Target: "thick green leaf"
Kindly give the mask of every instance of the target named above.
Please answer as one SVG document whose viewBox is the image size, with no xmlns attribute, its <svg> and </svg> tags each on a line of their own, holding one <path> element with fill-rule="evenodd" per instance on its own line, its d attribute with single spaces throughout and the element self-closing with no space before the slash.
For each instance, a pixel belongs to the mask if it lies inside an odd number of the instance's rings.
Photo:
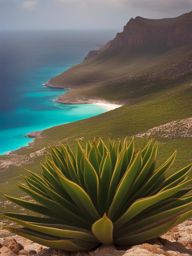
<svg viewBox="0 0 192 256">
<path fill-rule="evenodd" d="M 172 196 L 190 184 L 192 180 L 187 180 L 187 181 L 179 185 L 168 190 L 164 191 L 152 196 L 144 198 L 138 200 L 130 206 L 126 212 L 117 220 L 116 225 L 118 226 L 122 226 L 132 219 L 137 215 L 149 207 L 163 200 Z"/>
<path fill-rule="evenodd" d="M 28 178 L 26 178 L 25 181 L 28 187 L 35 191 L 36 192 L 44 196 L 50 197 L 47 195 L 47 190 L 46 192 L 43 188 L 43 185 L 39 184 L 41 183 L 35 180 L 31 177 Z"/>
<path fill-rule="evenodd" d="M 72 202 L 68 200 L 68 198 L 66 199 L 64 195 L 59 193 L 58 193 L 52 189 L 47 186 L 48 185 L 41 184 L 42 189 L 47 193 L 42 195 L 47 197 L 47 196 L 51 199 L 55 201 L 61 205 L 61 206 L 65 206 L 67 208 L 71 211 L 77 214 L 79 214 L 78 207 L 75 206 Z M 34 186 L 32 185 L 29 187 L 34 191 L 38 193 L 38 191 L 35 191 Z"/>
<path fill-rule="evenodd" d="M 150 217 L 157 214 L 161 212 L 165 212 L 171 209 L 173 209 L 180 206 L 190 203 L 192 199 L 192 196 L 188 195 L 186 197 L 186 195 L 179 197 L 181 196 L 176 197 L 177 193 L 175 196 L 164 200 L 156 204 L 151 207 L 147 208 L 142 214 L 141 212 L 142 217 L 144 214 L 145 218 Z"/>
<path fill-rule="evenodd" d="M 61 181 L 60 180 L 60 175 L 64 175 L 57 169 L 59 168 L 54 169 L 49 165 L 48 167 L 44 166 L 42 166 L 43 170 L 43 172 L 42 174 L 48 185 L 51 188 L 62 196 L 71 203 L 73 203 L 73 202 L 68 194 L 63 187 L 63 185 Z"/>
<path fill-rule="evenodd" d="M 141 159 L 140 153 L 138 153 L 135 157 L 132 163 L 125 173 L 118 186 L 114 197 L 108 212 L 109 217 L 113 220 L 117 218 L 119 215 L 121 211 L 122 207 L 126 202 L 127 198 L 129 197 L 129 193 L 134 182 L 140 170 L 142 162 Z"/>
<path fill-rule="evenodd" d="M 176 220 L 177 219 L 173 219 L 168 223 L 167 223 L 160 225 L 159 226 L 148 230 L 134 235 L 133 234 L 122 236 L 119 238 L 117 238 L 115 242 L 119 245 L 124 246 L 142 243 L 153 239 L 157 238 L 165 233 L 174 226 L 175 226 Z"/>
<path fill-rule="evenodd" d="M 187 175 L 185 174 L 170 184 L 160 190 L 160 191 L 164 191 L 176 186 L 179 184 L 183 183 L 187 178 Z"/>
<path fill-rule="evenodd" d="M 57 148 L 52 148 L 51 152 L 51 154 L 52 152 L 51 157 L 60 170 L 65 170 L 65 165 L 63 159 L 63 157 L 61 157 L 60 152 Z"/>
<path fill-rule="evenodd" d="M 73 200 L 82 212 L 82 213 L 87 214 L 86 217 L 87 218 L 89 219 L 90 218 L 94 221 L 98 219 L 99 218 L 99 214 L 92 201 L 90 197 L 85 191 L 84 189 L 77 184 L 69 180 L 63 176 L 60 176 L 61 182 L 62 180 L 63 187 Z"/>
<path fill-rule="evenodd" d="M 192 210 L 189 210 L 189 211 L 183 214 L 178 217 L 176 222 L 175 225 L 178 225 L 187 220 L 191 218 L 192 218 Z"/>
<path fill-rule="evenodd" d="M 115 146 L 115 142 L 113 140 L 111 143 L 110 149 L 110 153 L 112 164 L 113 169 L 114 169 L 117 159 L 117 150 Z"/>
<path fill-rule="evenodd" d="M 113 174 L 110 183 L 108 199 L 109 197 L 109 201 L 111 201 L 115 193 L 115 191 L 123 175 L 127 168 L 127 165 L 125 168 L 124 163 L 125 158 L 128 158 L 127 163 L 130 164 L 133 155 L 134 149 L 134 142 L 132 141 L 127 149 L 122 149 L 122 151 L 118 154 L 116 164 L 114 168 Z M 124 170 L 123 168 L 124 166 Z"/>
<path fill-rule="evenodd" d="M 99 151 L 101 156 L 105 154 L 106 152 L 106 146 L 102 139 L 100 138 L 98 142 L 98 143 L 97 147 Z"/>
<path fill-rule="evenodd" d="M 105 214 L 102 218 L 96 221 L 92 226 L 92 231 L 95 236 L 102 244 L 107 245 L 111 245 L 113 242 L 113 224 L 111 220 Z"/>
<path fill-rule="evenodd" d="M 122 149 L 125 150 L 125 154 L 124 156 L 122 170 L 123 168 L 122 173 L 121 177 L 122 177 L 124 173 L 127 169 L 132 160 L 133 160 L 135 147 L 134 141 L 134 137 L 129 144 L 126 138 L 123 142 Z"/>
<path fill-rule="evenodd" d="M 85 155 L 84 157 L 84 183 L 87 191 L 90 196 L 95 204 L 97 203 L 97 198 L 99 190 L 99 179 L 96 171 L 92 164 L 91 164 L 89 160 Z"/>
<path fill-rule="evenodd" d="M 76 252 L 93 250 L 99 244 L 97 243 L 91 243 L 79 240 L 76 239 L 76 240 L 69 239 L 65 240 L 60 239 L 58 240 L 51 238 L 53 239 L 47 239 L 43 237 L 43 235 L 33 232 L 35 233 L 33 233 L 27 230 L 22 229 L 8 228 L 7 228 L 9 231 L 16 234 L 24 237 L 35 242 L 51 248 L 60 249 L 71 252 Z"/>
<path fill-rule="evenodd" d="M 144 148 L 141 153 L 143 161 L 143 165 L 145 165 L 149 158 L 153 147 L 154 145 L 154 141 L 152 140 L 150 140 Z"/>
<path fill-rule="evenodd" d="M 77 145 L 75 157 L 76 162 L 76 166 L 77 174 L 79 178 L 79 185 L 83 186 L 84 184 L 84 179 L 82 170 L 81 165 L 81 161 L 82 163 L 85 152 L 81 144 L 80 143 L 79 141 L 77 144 Z"/>
<path fill-rule="evenodd" d="M 170 185 L 176 183 L 174 182 L 178 182 L 176 181 L 181 179 L 181 177 L 189 176 L 188 175 L 192 168 L 192 164 L 189 165 L 176 172 L 165 180 L 166 181 L 162 184 L 162 188 L 163 190 L 167 188 L 165 187 L 169 187 Z"/>
<path fill-rule="evenodd" d="M 140 232 L 146 230 L 148 230 L 156 226 L 158 226 L 162 223 L 171 222 L 169 221 L 173 219 L 171 218 L 175 218 L 184 213 L 189 211 L 188 210 L 192 207 L 192 202 L 190 199 L 187 204 L 185 201 L 179 205 L 179 203 L 178 202 L 178 207 L 174 207 L 169 209 L 170 210 L 162 211 L 158 211 L 158 208 L 156 214 L 148 217 L 145 217 L 145 215 L 141 215 L 143 216 L 139 218 L 128 225 L 124 227 L 123 226 L 119 232 L 118 230 L 119 235 L 131 233 L 129 232 L 133 233 L 132 234 Z"/>
<path fill-rule="evenodd" d="M 61 226 L 60 220 L 52 218 L 42 217 L 26 215 L 22 214 L 18 214 L 10 213 L 9 212 L 3 215 L 9 218 L 16 219 L 23 221 L 26 221 L 34 223 L 49 224 L 59 224 L 59 222 Z"/>
<path fill-rule="evenodd" d="M 146 183 L 141 188 L 137 193 L 137 195 L 142 194 L 146 195 L 153 191 L 153 189 L 155 189 L 163 182 L 165 178 L 164 175 L 167 170 L 171 167 L 175 160 L 176 154 L 176 152 L 174 152 L 167 161 L 163 163 L 160 167 L 155 170 L 154 173 Z"/>
<path fill-rule="evenodd" d="M 104 162 L 102 166 L 100 177 L 99 193 L 98 196 L 98 204 L 100 212 L 103 216 L 104 212 L 106 212 L 108 205 L 108 196 L 109 186 L 112 174 L 112 163 L 111 158 L 109 153 L 108 152 L 105 158 Z"/>
<path fill-rule="evenodd" d="M 123 161 L 125 153 L 125 150 L 124 150 L 118 155 L 117 160 L 113 173 L 110 183 L 109 198 L 113 197 L 113 196 L 115 192 L 115 190 L 120 180 L 122 172 Z"/>
<path fill-rule="evenodd" d="M 189 164 L 189 165 L 176 172 L 166 179 L 165 182 L 160 186 L 163 188 L 170 184 L 181 177 L 182 176 L 187 173 L 191 170 L 192 164 Z"/>
<path fill-rule="evenodd" d="M 65 219 L 66 218 L 70 223 L 74 223 L 76 225 L 82 224 L 86 225 L 87 224 L 87 220 L 83 218 L 81 218 L 81 216 L 76 214 L 71 211 L 64 205 L 59 204 L 58 201 L 53 201 L 53 200 L 43 196 L 26 187 L 22 186 L 20 186 L 24 191 L 39 203 L 45 207 L 50 212 L 54 215 L 53 216 L 57 217 L 61 219 Z"/>
<path fill-rule="evenodd" d="M 12 202 L 26 209 L 37 213 L 42 214 L 46 216 L 52 216 L 52 213 L 45 207 L 39 204 L 36 204 L 32 202 L 25 200 L 20 199 L 6 195 L 6 198 Z"/>
<path fill-rule="evenodd" d="M 65 239 L 78 239 L 90 242 L 97 242 L 93 235 L 87 230 L 80 230 L 67 226 L 69 227 L 57 228 L 48 226 L 44 226 L 40 223 L 34 224 L 29 222 L 23 221 L 13 218 L 9 218 L 10 220 L 15 222 L 24 227 L 33 231 L 36 231 L 46 235 L 54 236 L 55 237 Z"/>
<path fill-rule="evenodd" d="M 70 173 L 71 179 L 71 180 L 77 183 L 79 183 L 78 175 L 76 169 L 76 165 L 75 165 L 73 153 L 71 151 L 69 147 L 66 147 L 66 157 L 67 161 L 66 162 L 69 175 Z"/>
<path fill-rule="evenodd" d="M 144 163 L 143 167 L 140 172 L 134 185 L 134 188 L 133 193 L 136 193 L 141 186 L 143 186 L 145 183 L 149 178 L 151 176 L 155 166 L 155 164 L 157 153 L 157 146 L 155 143 L 152 148 L 148 153 L 147 151 L 148 157 L 149 158 L 145 158 L 144 156 Z"/>
<path fill-rule="evenodd" d="M 88 155 L 89 160 L 97 172 L 98 174 L 99 168 L 99 159 L 98 152 L 96 146 L 97 145 L 93 145 Z"/>
</svg>

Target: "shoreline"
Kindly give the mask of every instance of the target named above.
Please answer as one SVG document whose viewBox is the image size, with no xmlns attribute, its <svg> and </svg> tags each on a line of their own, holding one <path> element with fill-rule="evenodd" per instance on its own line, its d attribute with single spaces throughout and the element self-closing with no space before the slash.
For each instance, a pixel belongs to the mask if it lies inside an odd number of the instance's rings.
<svg viewBox="0 0 192 256">
<path fill-rule="evenodd" d="M 106 112 L 111 111 L 115 109 L 119 108 L 123 106 L 123 104 L 119 104 L 110 102 L 105 100 L 99 100 L 101 99 L 95 100 L 97 99 L 82 100 L 68 101 L 70 100 L 61 99 L 60 97 L 55 100 L 57 103 L 69 105 L 84 104 L 91 104 L 95 105 L 100 106 L 106 109 Z"/>
<path fill-rule="evenodd" d="M 64 99 L 61 97 L 65 97 L 72 89 L 59 86 L 55 86 L 49 83 L 49 81 L 47 82 L 42 84 L 42 86 L 54 89 L 62 90 L 66 89 L 69 91 L 65 93 L 67 94 L 62 94 L 57 98 L 53 98 L 53 101 L 58 103 L 61 104 L 71 105 L 82 104 L 89 104 L 96 105 L 102 107 L 106 110 L 104 113 L 114 110 L 123 106 L 123 104 L 119 104 L 111 102 L 105 100 L 97 99 L 76 99 L 73 101 L 68 99 Z M 27 134 L 23 135 L 26 137 L 31 139 L 33 140 L 26 145 L 14 150 L 12 150 L 4 154 L 0 155 L 0 158 L 6 156 L 15 156 L 17 152 L 18 151 L 24 148 L 26 148 L 32 146 L 36 139 L 41 137 L 41 134 L 45 131 L 49 129 L 53 129 L 53 128 L 61 125 L 65 125 L 65 123 L 63 124 L 57 125 L 47 129 L 46 128 L 40 131 L 32 131 Z"/>
<path fill-rule="evenodd" d="M 66 87 L 54 85 L 52 84 L 49 81 L 43 85 L 49 88 L 60 89 L 64 89 L 69 91 L 65 93 L 67 94 L 63 94 L 54 100 L 58 103 L 71 105 L 72 104 L 92 104 L 104 107 L 107 111 L 110 111 L 123 106 L 123 104 L 121 104 L 114 102 L 109 101 L 102 99 L 90 99 L 86 98 L 82 99 L 83 98 L 79 98 L 81 97 L 73 99 L 67 98 L 70 91 L 74 90 L 68 87 L 66 89 Z"/>
</svg>

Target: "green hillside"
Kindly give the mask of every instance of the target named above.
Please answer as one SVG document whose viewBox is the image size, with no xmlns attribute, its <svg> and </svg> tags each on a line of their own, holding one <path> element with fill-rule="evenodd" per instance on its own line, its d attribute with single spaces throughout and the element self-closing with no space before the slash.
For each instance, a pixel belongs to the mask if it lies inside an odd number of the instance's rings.
<svg viewBox="0 0 192 256">
<path fill-rule="evenodd" d="M 149 129 L 178 120 L 192 118 L 192 50 L 190 42 L 192 41 L 191 29 L 192 21 L 192 12 L 177 18 L 154 21 L 141 18 L 132 19 L 125 27 L 123 32 L 118 34 L 115 39 L 110 42 L 100 50 L 89 54 L 87 58 L 80 64 L 74 67 L 50 81 L 50 85 L 60 87 L 70 87 L 69 93 L 59 98 L 64 102 L 86 101 L 90 99 L 99 100 L 122 103 L 122 107 L 93 118 L 49 129 L 43 132 L 40 137 L 36 139 L 34 143 L 28 147 L 16 151 L 15 155 L 0 157 L 0 165 L 2 160 L 8 163 L 8 168 L 0 168 L 0 194 L 5 193 L 18 193 L 17 183 L 22 180 L 22 176 L 26 175 L 25 168 L 31 169 L 36 172 L 40 172 L 40 162 L 45 156 L 39 156 L 39 152 L 48 151 L 51 145 L 66 143 L 73 145 L 76 140 L 86 140 L 100 136 L 104 138 L 136 137 L 137 146 L 140 147 L 145 142 L 146 138 L 139 138 L 138 134 L 147 132 Z M 184 137 L 179 131 L 173 139 L 171 135 L 163 138 L 154 133 L 153 137 L 160 142 L 160 162 L 164 159 L 176 149 L 178 150 L 178 157 L 172 171 L 192 161 L 192 153 L 191 149 L 192 141 L 192 134 Z M 162 30 L 160 34 L 156 26 Z M 186 33 L 182 39 L 180 34 Z M 20 166 L 17 166 L 19 161 Z"/>
<path fill-rule="evenodd" d="M 192 81 L 184 84 L 179 84 L 178 86 L 160 93 L 155 93 L 145 97 L 142 101 L 121 107 L 121 108 L 111 111 L 96 117 L 70 124 L 60 126 L 46 130 L 42 133 L 42 137 L 37 139 L 32 147 L 25 148 L 17 151 L 17 154 L 22 155 L 28 155 L 45 147 L 50 148 L 48 146 L 63 143 L 68 143 L 72 146 L 76 139 L 83 139 L 87 140 L 99 136 L 106 138 L 110 137 L 114 138 L 129 137 L 134 136 L 139 133 L 144 132 L 151 128 L 174 120 L 187 118 L 191 116 L 192 104 L 191 98 L 192 92 Z M 166 158 L 167 154 L 171 154 L 176 148 L 178 151 L 178 158 L 172 170 L 174 170 L 190 162 L 192 158 L 191 150 L 192 138 L 187 138 L 165 139 L 156 137 L 160 144 L 160 161 Z M 39 172 L 40 170 L 39 163 L 45 157 L 40 157 L 38 158 L 32 159 L 31 163 L 18 167 L 11 166 L 4 172 L 0 172 L 0 193 L 18 193 L 17 187 L 17 183 L 22 180 L 22 176 L 26 174 L 24 167 Z M 140 147 L 145 142 L 146 138 L 136 138 L 137 146 Z"/>
<path fill-rule="evenodd" d="M 76 99 L 104 99 L 118 102 L 131 103 L 140 100 L 145 96 L 156 92 L 160 92 L 174 87 L 178 85 L 182 85 L 184 81 L 189 81 L 192 77 L 192 67 L 191 63 L 192 55 L 192 50 L 190 46 L 186 46 L 184 47 L 180 47 L 161 54 L 144 54 L 130 58 L 129 56 L 125 59 L 119 56 L 112 57 L 102 61 L 92 59 L 84 61 L 83 63 L 74 67 L 68 71 L 51 80 L 50 84 L 57 86 L 69 86 L 72 90 L 67 94 L 60 98 L 66 101 L 73 101 Z"/>
</svg>

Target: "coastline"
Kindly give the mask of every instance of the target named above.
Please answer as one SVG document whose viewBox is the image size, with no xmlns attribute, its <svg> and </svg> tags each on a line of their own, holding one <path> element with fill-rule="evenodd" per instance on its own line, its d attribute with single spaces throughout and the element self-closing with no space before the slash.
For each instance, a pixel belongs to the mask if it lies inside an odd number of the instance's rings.
<svg viewBox="0 0 192 256">
<path fill-rule="evenodd" d="M 69 97 L 69 92 L 70 94 L 73 90 L 72 88 L 56 85 L 51 84 L 49 81 L 43 85 L 50 88 L 59 89 L 65 89 L 69 91 L 65 94 L 63 94 L 54 100 L 57 102 L 63 104 L 84 104 L 92 104 L 104 107 L 107 111 L 110 111 L 123 106 L 124 105 L 116 102 L 113 102 L 102 99 L 97 98 L 93 99 L 78 97 L 73 98 Z"/>
<path fill-rule="evenodd" d="M 105 109 L 106 110 L 105 112 L 111 111 L 121 107 L 124 104 L 119 104 L 115 103 L 100 99 L 81 99 L 81 98 L 73 100 L 67 99 L 68 93 L 71 92 L 72 89 L 63 87 L 61 86 L 57 86 L 53 85 L 48 82 L 47 83 L 43 83 L 42 86 L 60 90 L 66 89 L 69 91 L 65 93 L 67 94 L 62 94 L 57 98 L 53 98 L 53 101 L 62 104 L 70 105 L 83 104 L 91 104 L 99 106 Z M 21 150 L 22 149 L 30 147 L 34 144 L 36 139 L 41 137 L 42 133 L 47 130 L 50 129 L 52 129 L 58 126 L 53 126 L 53 127 L 39 131 L 31 131 L 30 133 L 23 135 L 26 137 L 31 139 L 33 140 L 26 145 L 14 150 L 12 150 L 4 154 L 0 155 L 0 158 L 6 156 L 12 156 L 15 158 L 17 155 L 17 151 Z M 2 167 L 2 163 L 1 162 L 0 167 Z M 64 124 L 66 123 L 62 124 L 60 125 L 66 125 Z M 65 98 L 66 96 L 66 100 Z"/>
<path fill-rule="evenodd" d="M 74 104 L 91 104 L 100 106 L 106 109 L 106 112 L 111 111 L 115 109 L 119 108 L 123 106 L 123 104 L 119 104 L 111 102 L 105 100 L 95 99 L 83 99 L 85 100 L 80 99 L 73 101 L 66 100 L 59 97 L 59 98 L 56 99 L 56 103 L 57 102 L 61 104 L 68 104 L 68 105 L 72 104 L 76 105 Z"/>
<path fill-rule="evenodd" d="M 124 105 L 119 104 L 111 103 L 107 101 L 97 100 L 99 101 L 93 101 L 89 104 L 92 104 L 104 107 L 105 109 L 106 107 L 107 112 L 110 111 L 114 110 L 123 106 Z"/>
</svg>

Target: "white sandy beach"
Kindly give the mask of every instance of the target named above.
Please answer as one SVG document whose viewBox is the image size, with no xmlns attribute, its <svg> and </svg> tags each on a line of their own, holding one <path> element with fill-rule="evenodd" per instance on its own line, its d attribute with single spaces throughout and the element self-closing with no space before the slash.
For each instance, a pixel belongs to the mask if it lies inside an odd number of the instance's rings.
<svg viewBox="0 0 192 256">
<path fill-rule="evenodd" d="M 123 105 L 108 102 L 106 101 L 96 101 L 94 102 L 94 101 L 90 103 L 96 105 L 103 107 L 108 111 L 110 111 L 121 107 Z"/>
</svg>

